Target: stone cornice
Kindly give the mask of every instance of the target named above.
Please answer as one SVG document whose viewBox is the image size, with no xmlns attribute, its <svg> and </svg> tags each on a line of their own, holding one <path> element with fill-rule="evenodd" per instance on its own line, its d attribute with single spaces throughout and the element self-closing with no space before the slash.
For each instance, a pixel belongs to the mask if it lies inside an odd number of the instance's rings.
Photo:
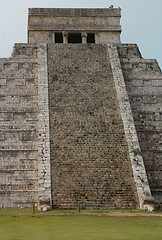
<svg viewBox="0 0 162 240">
<path fill-rule="evenodd" d="M 81 27 L 78 26 L 77 28 L 75 27 L 59 26 L 61 27 L 47 26 L 29 26 L 28 31 L 60 31 L 58 32 L 66 30 L 67 31 L 91 31 L 96 32 L 94 31 L 101 32 L 106 31 L 106 32 L 110 31 L 110 32 L 114 31 L 115 32 L 121 32 L 121 27 L 119 26 L 113 27 L 115 26 L 111 27 L 99 27 L 101 26 L 91 27 L 87 26 Z"/>
<path fill-rule="evenodd" d="M 91 16 L 104 17 L 102 16 L 119 17 L 121 16 L 121 9 L 119 8 L 113 8 L 93 9 L 73 8 L 35 8 L 29 8 L 29 16 L 59 16 L 63 17 L 76 16 L 76 17 L 80 16 L 84 17 Z"/>
</svg>

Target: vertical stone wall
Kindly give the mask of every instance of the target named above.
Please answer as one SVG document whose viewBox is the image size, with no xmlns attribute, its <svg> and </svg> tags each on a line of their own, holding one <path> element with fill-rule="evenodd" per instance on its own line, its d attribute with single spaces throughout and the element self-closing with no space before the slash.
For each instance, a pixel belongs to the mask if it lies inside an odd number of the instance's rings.
<svg viewBox="0 0 162 240">
<path fill-rule="evenodd" d="M 51 178 L 50 157 L 50 146 L 49 123 L 49 114 L 48 91 L 48 80 L 47 57 L 47 44 L 45 43 L 40 43 L 42 44 L 38 44 L 38 207 L 40 211 L 41 209 L 45 211 L 50 209 L 51 207 Z"/>
<path fill-rule="evenodd" d="M 127 90 L 132 110 L 138 137 L 147 173 L 148 178 L 152 193 L 155 199 L 157 207 L 161 203 L 162 205 L 162 150 L 161 145 L 162 123 L 162 81 L 162 74 L 160 69 L 156 60 L 147 60 L 142 58 L 137 46 L 132 44 L 123 44 L 118 48 Z"/>
<path fill-rule="evenodd" d="M 137 196 L 125 135 L 118 102 L 110 63 L 106 45 L 81 45 L 77 44 L 73 45 L 68 45 L 52 44 L 48 46 L 49 97 L 50 109 L 50 129 L 51 151 L 52 183 L 52 194 L 53 206 L 59 208 L 77 208 L 80 201 L 82 207 L 95 209 L 96 208 L 128 208 L 130 204 L 134 207 L 138 206 Z"/>
<path fill-rule="evenodd" d="M 31 206 L 33 198 L 37 202 L 37 151 L 38 153 L 37 140 L 37 98 L 38 94 L 37 83 L 37 48 L 35 45 L 21 44 L 16 44 L 14 48 L 12 57 L 8 59 L 0 59 L 0 207 L 24 207 Z"/>
</svg>

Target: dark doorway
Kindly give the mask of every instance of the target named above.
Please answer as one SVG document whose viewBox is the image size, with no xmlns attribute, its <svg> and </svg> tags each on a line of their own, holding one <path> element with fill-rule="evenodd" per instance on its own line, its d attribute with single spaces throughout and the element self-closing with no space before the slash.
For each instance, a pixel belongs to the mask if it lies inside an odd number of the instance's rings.
<svg viewBox="0 0 162 240">
<path fill-rule="evenodd" d="M 69 33 L 68 36 L 68 43 L 82 43 L 82 40 L 81 33 Z"/>
<path fill-rule="evenodd" d="M 55 33 L 55 43 L 63 43 L 63 38 L 62 33 Z"/>
<path fill-rule="evenodd" d="M 88 33 L 87 36 L 87 43 L 95 43 L 95 34 L 93 33 Z"/>
</svg>

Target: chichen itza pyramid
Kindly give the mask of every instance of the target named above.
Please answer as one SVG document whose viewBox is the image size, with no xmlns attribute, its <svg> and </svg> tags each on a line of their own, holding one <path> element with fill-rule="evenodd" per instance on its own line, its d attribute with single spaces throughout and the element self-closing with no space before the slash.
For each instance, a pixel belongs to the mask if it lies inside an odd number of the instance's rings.
<svg viewBox="0 0 162 240">
<path fill-rule="evenodd" d="M 161 101 L 162 72 L 156 60 L 143 59 L 136 44 L 122 44 L 120 40 L 121 29 L 120 22 L 121 8 L 95 9 L 34 9 L 29 9 L 28 22 L 28 43 L 15 44 L 10 58 L 0 58 L 0 202 L 0 207 L 31 207 L 33 200 L 38 203 L 38 208 L 45 211 L 52 208 L 77 208 L 79 203 L 84 209 L 112 209 L 121 208 L 126 209 L 130 207 L 151 210 L 162 206 L 162 158 L 160 145 L 161 139 L 161 112 L 162 108 Z"/>
</svg>

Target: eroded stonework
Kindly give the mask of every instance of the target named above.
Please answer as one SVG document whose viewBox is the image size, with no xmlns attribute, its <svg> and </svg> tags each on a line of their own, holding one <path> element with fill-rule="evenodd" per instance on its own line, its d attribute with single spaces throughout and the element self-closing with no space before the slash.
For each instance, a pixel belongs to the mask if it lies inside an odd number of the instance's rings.
<svg viewBox="0 0 162 240">
<path fill-rule="evenodd" d="M 37 132 L 38 120 L 38 81 L 37 70 L 38 66 L 37 57 L 37 46 L 30 44 L 17 44 L 14 48 L 12 57 L 9 59 L 0 59 L 0 137 L 0 157 L 1 161 L 0 168 L 0 207 L 20 207 L 31 206 L 33 199 L 37 199 L 38 183 L 37 173 L 38 169 L 38 136 Z"/>
<path fill-rule="evenodd" d="M 141 150 L 142 155 L 147 173 L 148 178 L 151 190 L 157 204 L 162 202 L 162 150 L 161 145 L 162 123 L 161 125 L 162 117 L 162 74 L 158 64 L 156 60 L 144 59 L 142 58 L 137 46 L 132 44 L 126 44 L 118 46 L 121 61 L 122 69 L 129 98 L 139 142 Z"/>
<path fill-rule="evenodd" d="M 80 202 L 82 208 L 93 209 L 120 208 L 140 208 L 150 210 L 162 206 L 162 179 L 161 142 L 161 103 L 162 73 L 156 61 L 143 59 L 136 44 L 120 44 L 120 9 L 29 9 L 28 44 L 15 44 L 11 58 L 7 59 L 0 59 L 0 171 L 0 207 L 25 207 L 32 206 L 33 200 L 38 203 L 39 209 L 44 211 L 49 210 L 52 206 L 56 208 L 77 208 Z"/>
<path fill-rule="evenodd" d="M 56 45 L 48 45 L 48 57 L 50 113 L 50 128 L 51 150 L 52 180 L 52 196 L 54 208 L 77 208 L 80 201 L 82 207 L 94 209 L 97 208 L 127 208 L 131 205 L 136 209 L 138 203 L 129 154 L 122 121 L 109 58 L 106 45 Z"/>
</svg>

